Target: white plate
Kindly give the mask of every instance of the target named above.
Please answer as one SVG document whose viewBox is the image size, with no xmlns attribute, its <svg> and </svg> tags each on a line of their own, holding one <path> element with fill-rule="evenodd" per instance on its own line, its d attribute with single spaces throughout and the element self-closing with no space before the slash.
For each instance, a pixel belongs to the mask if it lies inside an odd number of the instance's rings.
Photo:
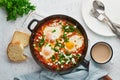
<svg viewBox="0 0 120 80">
<path fill-rule="evenodd" d="M 100 35 L 107 36 L 115 36 L 108 26 L 105 24 L 100 22 L 96 19 L 90 15 L 90 11 L 92 8 L 92 1 L 94 0 L 83 0 L 82 7 L 82 15 L 85 22 L 90 29 L 94 32 Z M 102 1 L 104 3 L 105 7 L 105 11 L 109 18 L 113 21 L 117 23 L 120 23 L 120 0 L 99 0 Z"/>
</svg>

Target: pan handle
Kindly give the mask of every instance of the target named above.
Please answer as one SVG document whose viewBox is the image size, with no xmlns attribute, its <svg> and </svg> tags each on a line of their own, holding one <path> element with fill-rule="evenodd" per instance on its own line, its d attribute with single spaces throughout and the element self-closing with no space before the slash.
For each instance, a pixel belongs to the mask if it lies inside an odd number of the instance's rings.
<svg viewBox="0 0 120 80">
<path fill-rule="evenodd" d="M 86 68 L 89 69 L 89 61 L 88 61 L 85 59 L 84 59 L 81 64 Z"/>
<path fill-rule="evenodd" d="M 33 32 L 33 29 L 31 29 L 31 25 L 35 22 L 37 22 L 38 24 L 39 20 L 35 19 L 34 19 L 31 21 L 30 22 L 28 25 L 28 27 L 29 31 Z"/>
</svg>

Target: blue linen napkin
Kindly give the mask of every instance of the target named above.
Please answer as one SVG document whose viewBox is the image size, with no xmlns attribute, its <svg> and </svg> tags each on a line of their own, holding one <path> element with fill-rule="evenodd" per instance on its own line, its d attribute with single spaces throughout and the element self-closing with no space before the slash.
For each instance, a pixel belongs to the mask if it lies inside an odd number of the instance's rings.
<svg viewBox="0 0 120 80">
<path fill-rule="evenodd" d="M 17 77 L 14 78 L 14 80 L 97 80 L 102 77 L 106 75 L 107 75 L 107 71 L 103 70 L 105 69 L 100 68 L 100 64 L 98 64 L 91 60 L 89 66 L 89 72 L 87 69 L 81 65 L 75 69 L 70 73 L 63 75 L 59 75 L 59 74 L 44 70 L 39 71 L 34 73 L 24 75 Z"/>
</svg>

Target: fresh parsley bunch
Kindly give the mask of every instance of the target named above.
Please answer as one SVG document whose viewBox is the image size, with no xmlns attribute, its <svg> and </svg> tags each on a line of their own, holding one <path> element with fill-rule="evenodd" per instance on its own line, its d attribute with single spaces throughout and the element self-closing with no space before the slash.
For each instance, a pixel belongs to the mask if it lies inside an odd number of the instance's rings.
<svg viewBox="0 0 120 80">
<path fill-rule="evenodd" d="M 24 16 L 22 15 L 27 14 L 31 11 L 35 10 L 35 6 L 30 3 L 29 0 L 0 0 L 0 7 L 4 7 L 2 8 L 5 9 L 8 15 L 7 18 L 7 20 L 16 20 L 18 16 Z"/>
</svg>

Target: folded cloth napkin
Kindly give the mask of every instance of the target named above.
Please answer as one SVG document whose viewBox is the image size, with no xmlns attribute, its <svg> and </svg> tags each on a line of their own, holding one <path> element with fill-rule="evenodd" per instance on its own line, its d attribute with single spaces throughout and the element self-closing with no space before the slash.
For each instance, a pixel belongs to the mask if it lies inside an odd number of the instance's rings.
<svg viewBox="0 0 120 80">
<path fill-rule="evenodd" d="M 107 75 L 107 71 L 103 70 L 105 69 L 100 68 L 100 64 L 98 64 L 91 60 L 89 66 L 89 70 L 84 67 L 81 65 L 75 69 L 70 73 L 63 75 L 59 75 L 59 74 L 44 70 L 39 71 L 34 73 L 24 75 L 17 77 L 14 78 L 14 80 L 97 80 L 102 77 L 106 75 Z"/>
</svg>

